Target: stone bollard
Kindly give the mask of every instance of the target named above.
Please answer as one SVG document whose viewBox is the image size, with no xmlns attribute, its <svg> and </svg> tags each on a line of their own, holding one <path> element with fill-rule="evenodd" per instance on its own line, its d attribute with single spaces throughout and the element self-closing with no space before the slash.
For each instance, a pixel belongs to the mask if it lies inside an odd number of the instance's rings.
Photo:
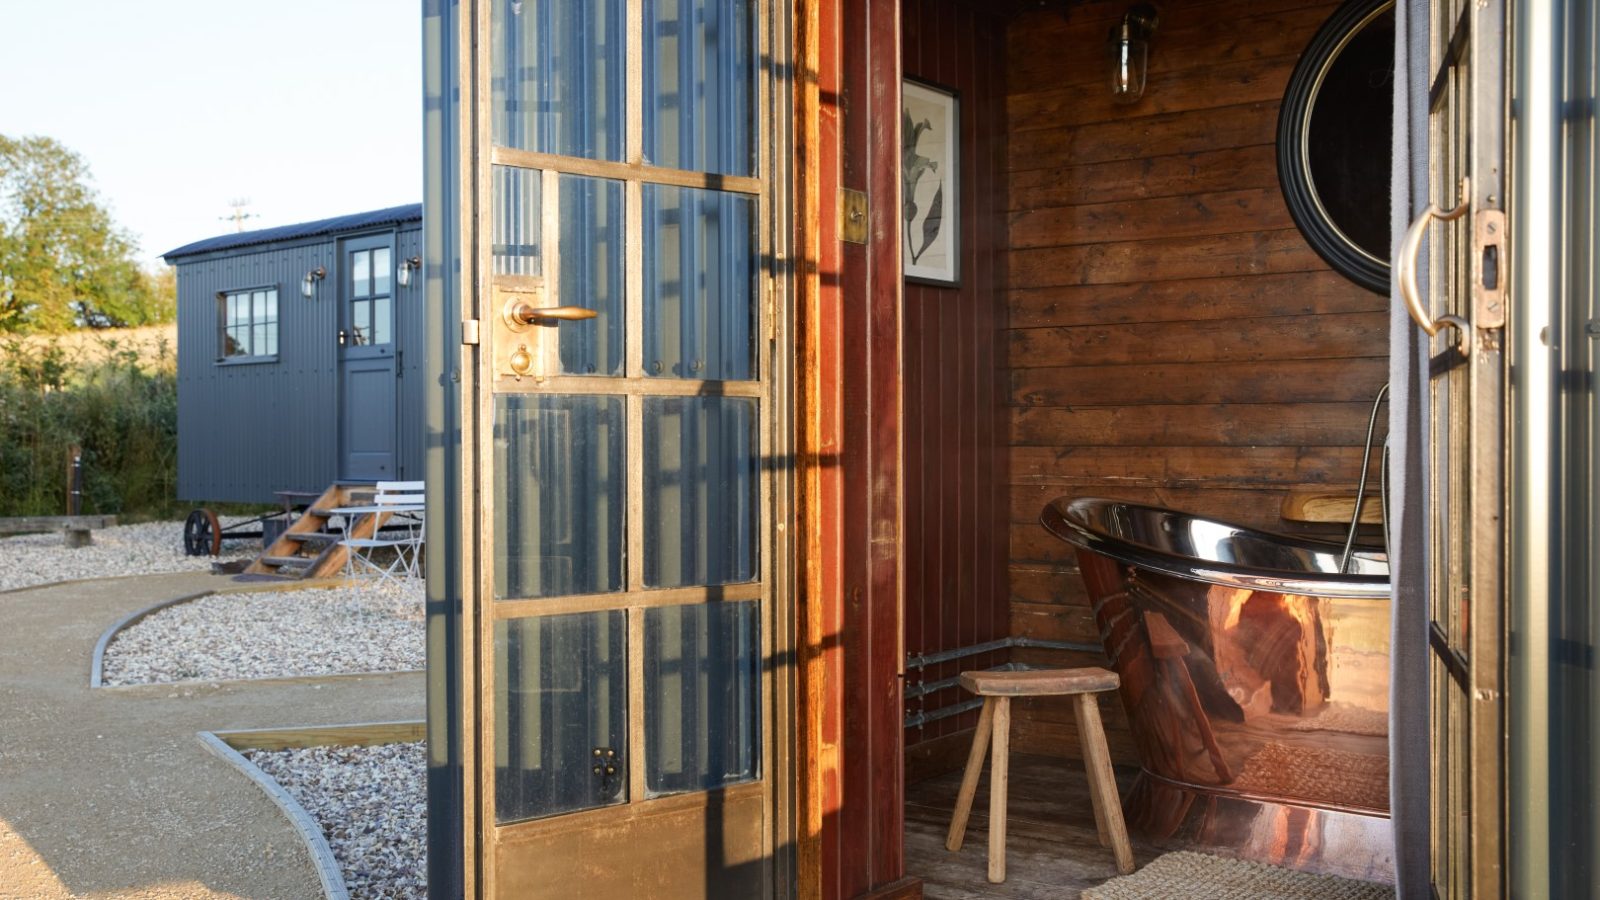
<svg viewBox="0 0 1600 900">
<path fill-rule="evenodd" d="M 86 528 L 69 528 L 62 529 L 63 543 L 67 548 L 80 548 L 93 544 L 91 531 Z"/>
</svg>

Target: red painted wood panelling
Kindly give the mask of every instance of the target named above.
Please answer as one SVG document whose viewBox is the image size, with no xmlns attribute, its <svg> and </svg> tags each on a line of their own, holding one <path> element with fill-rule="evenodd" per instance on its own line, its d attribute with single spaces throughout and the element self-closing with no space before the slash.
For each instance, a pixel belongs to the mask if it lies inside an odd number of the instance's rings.
<svg viewBox="0 0 1600 900">
<path fill-rule="evenodd" d="M 957 92 L 959 100 L 960 284 L 954 288 L 906 283 L 904 309 L 905 644 L 908 655 L 950 649 L 1004 638 L 1010 628 L 1005 576 L 1006 559 L 1005 454 L 999 451 L 1005 430 L 997 358 L 1004 281 L 1005 113 L 1005 24 L 998 14 L 981 5 L 947 0 L 904 0 L 902 27 L 905 76 Z M 952 677 L 965 669 L 984 668 L 1006 661 L 1005 653 L 992 653 L 907 672 L 906 685 Z M 976 711 L 905 732 L 910 746 L 974 726 Z M 910 710 L 931 710 L 967 699 L 957 687 L 907 702 Z"/>
<path fill-rule="evenodd" d="M 808 641 L 801 650 L 806 720 L 800 884 L 806 897 L 850 898 L 885 889 L 916 892 L 903 879 L 903 763 L 899 667 L 901 572 L 900 274 L 898 253 L 899 0 L 821 0 L 814 9 L 801 9 L 805 39 L 816 38 L 814 79 L 798 78 L 801 101 L 800 134 L 800 306 L 797 326 L 799 432 L 802 442 L 800 533 L 804 585 L 798 602 Z M 838 232 L 838 198 L 843 187 L 869 195 L 869 244 L 843 243 Z"/>
</svg>

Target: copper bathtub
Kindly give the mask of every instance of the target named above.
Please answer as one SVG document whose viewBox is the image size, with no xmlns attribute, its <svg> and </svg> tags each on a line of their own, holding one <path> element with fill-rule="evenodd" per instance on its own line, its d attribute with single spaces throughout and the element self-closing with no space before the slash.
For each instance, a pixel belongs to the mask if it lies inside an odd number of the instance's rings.
<svg viewBox="0 0 1600 900">
<path fill-rule="evenodd" d="M 1143 769 L 1125 800 L 1128 822 L 1148 839 L 1163 845 L 1197 846 L 1306 870 L 1388 881 L 1394 877 L 1388 813 L 1389 582 L 1384 555 L 1356 552 L 1342 574 L 1337 546 L 1252 530 L 1170 510 L 1094 498 L 1062 499 L 1045 507 L 1042 525 L 1075 547 L 1106 653 L 1121 678 L 1120 693 Z"/>
</svg>

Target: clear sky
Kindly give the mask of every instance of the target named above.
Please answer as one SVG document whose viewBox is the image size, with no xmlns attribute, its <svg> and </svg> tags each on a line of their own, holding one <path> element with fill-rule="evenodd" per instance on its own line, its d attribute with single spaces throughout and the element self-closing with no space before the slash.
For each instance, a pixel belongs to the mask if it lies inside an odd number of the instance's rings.
<svg viewBox="0 0 1600 900">
<path fill-rule="evenodd" d="M 53 136 L 86 159 L 103 200 L 138 243 L 143 262 L 187 242 L 234 230 L 230 201 L 249 199 L 247 229 L 268 227 L 420 201 L 422 188 L 420 2 L 412 0 L 0 0 L 0 134 Z"/>
</svg>

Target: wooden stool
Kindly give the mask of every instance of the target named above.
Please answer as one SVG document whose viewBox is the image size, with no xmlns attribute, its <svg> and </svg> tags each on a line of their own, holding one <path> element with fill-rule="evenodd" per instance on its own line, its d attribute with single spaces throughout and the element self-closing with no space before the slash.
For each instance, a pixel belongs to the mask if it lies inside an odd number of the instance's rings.
<svg viewBox="0 0 1600 900">
<path fill-rule="evenodd" d="M 1089 781 L 1091 798 L 1101 845 L 1112 848 L 1119 873 L 1128 874 L 1134 871 L 1134 862 L 1095 695 L 1119 687 L 1118 675 L 1101 667 L 1086 668 L 963 672 L 960 677 L 961 685 L 984 700 L 945 846 L 951 851 L 960 850 L 988 745 L 992 741 L 988 867 L 988 881 L 999 884 L 1005 880 L 1005 851 L 1010 713 L 1010 697 L 1071 695 L 1075 698 L 1077 726 Z"/>
</svg>

